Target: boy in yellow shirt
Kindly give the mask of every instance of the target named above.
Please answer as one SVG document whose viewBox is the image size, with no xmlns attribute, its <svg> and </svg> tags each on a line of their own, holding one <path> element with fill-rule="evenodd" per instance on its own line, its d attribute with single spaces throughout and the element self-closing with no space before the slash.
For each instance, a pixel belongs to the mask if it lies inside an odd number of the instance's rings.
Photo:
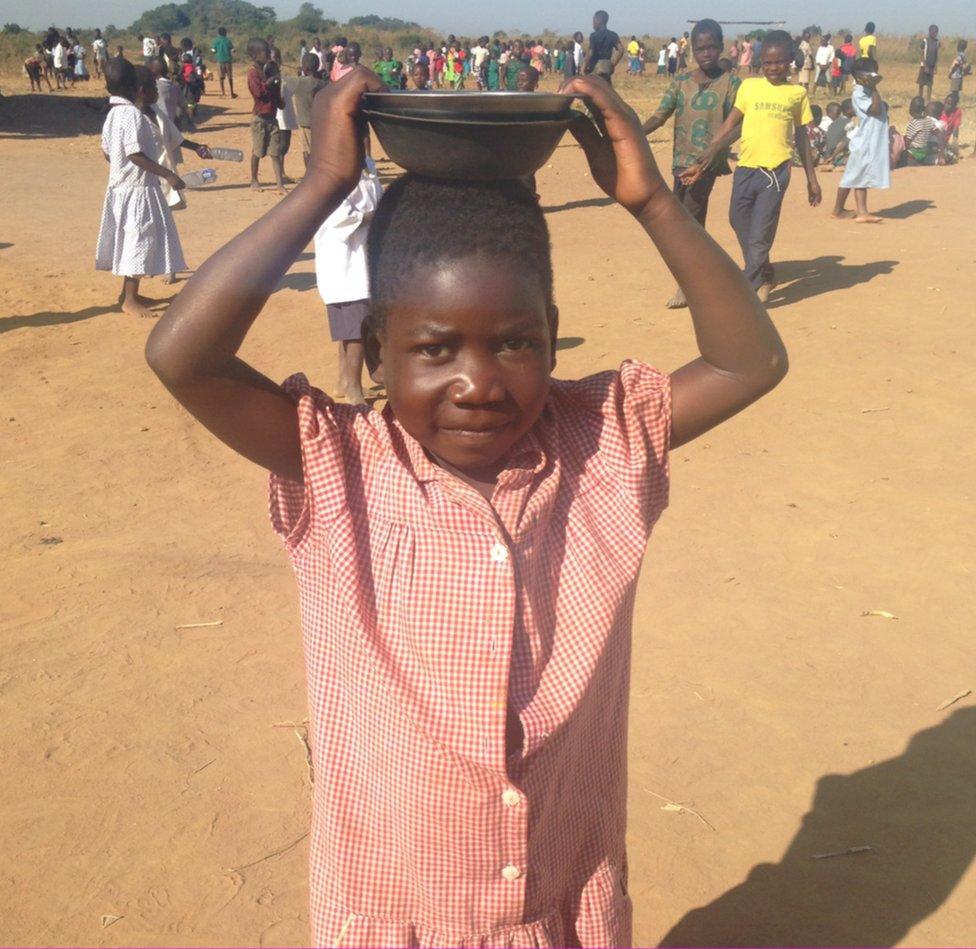
<svg viewBox="0 0 976 949">
<path fill-rule="evenodd" d="M 814 122 L 806 89 L 788 82 L 794 53 L 792 38 L 785 31 L 773 31 L 763 41 L 761 55 L 762 77 L 743 80 L 730 113 L 701 157 L 679 177 L 686 186 L 692 185 L 711 164 L 719 152 L 733 142 L 741 130 L 738 165 L 734 176 L 729 219 L 743 251 L 746 276 L 762 302 L 766 302 L 775 283 L 770 253 L 778 225 L 783 198 L 789 183 L 794 147 L 806 172 L 809 203 L 815 207 L 821 202 L 821 191 L 814 168 L 805 125 Z"/>
<path fill-rule="evenodd" d="M 877 43 L 875 22 L 867 22 L 864 34 L 860 39 L 858 43 L 859 58 L 867 58 L 876 59 Z"/>
</svg>

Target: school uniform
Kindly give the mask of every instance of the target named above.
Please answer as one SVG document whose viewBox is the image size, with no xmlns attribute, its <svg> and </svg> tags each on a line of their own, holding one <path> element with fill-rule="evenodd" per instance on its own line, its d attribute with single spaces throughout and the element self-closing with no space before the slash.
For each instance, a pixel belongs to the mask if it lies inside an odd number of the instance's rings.
<svg viewBox="0 0 976 949">
<path fill-rule="evenodd" d="M 873 101 L 872 92 L 855 83 L 851 98 L 858 124 L 849 144 L 849 155 L 840 186 L 844 188 L 888 188 L 890 184 L 890 153 L 888 107 L 883 101 L 881 116 L 872 116 L 867 112 Z"/>
<path fill-rule="evenodd" d="M 291 558 L 300 593 L 315 784 L 310 845 L 311 944 L 316 946 L 457 947 L 630 946 L 632 926 L 625 841 L 627 797 L 627 723 L 633 603 L 647 539 L 669 500 L 670 378 L 641 363 L 627 360 L 620 369 L 575 381 L 554 380 L 541 417 L 509 453 L 489 504 L 476 490 L 434 463 L 391 413 L 338 404 L 298 375 L 283 383 L 296 408 L 304 470 L 303 483 L 270 475 L 270 517 Z"/>
<path fill-rule="evenodd" d="M 154 125 L 131 101 L 112 95 L 109 100 L 110 109 L 103 128 L 101 146 L 109 158 L 109 180 L 105 198 L 96 254 L 96 270 L 110 270 L 118 276 L 136 277 L 175 273 L 187 269 L 175 223 L 163 195 L 158 177 L 143 170 L 127 159 L 139 152 L 154 160 L 163 147 Z"/>
<path fill-rule="evenodd" d="M 368 313 L 369 293 L 366 247 L 369 226 L 383 192 L 373 159 L 366 156 L 364 169 L 356 187 L 320 226 L 314 238 L 316 282 L 320 296 L 326 305 L 331 337 L 334 342 L 363 339 L 362 325 Z"/>
</svg>

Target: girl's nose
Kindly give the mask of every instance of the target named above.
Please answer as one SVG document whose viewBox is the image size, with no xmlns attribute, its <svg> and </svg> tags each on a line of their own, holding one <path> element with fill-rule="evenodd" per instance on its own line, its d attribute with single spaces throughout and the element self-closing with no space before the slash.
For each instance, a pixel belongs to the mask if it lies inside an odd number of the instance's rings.
<svg viewBox="0 0 976 949">
<path fill-rule="evenodd" d="M 506 398 L 506 391 L 497 364 L 493 358 L 486 357 L 470 357 L 465 360 L 458 375 L 450 390 L 451 399 L 456 404 L 485 404 L 501 402 Z"/>
</svg>

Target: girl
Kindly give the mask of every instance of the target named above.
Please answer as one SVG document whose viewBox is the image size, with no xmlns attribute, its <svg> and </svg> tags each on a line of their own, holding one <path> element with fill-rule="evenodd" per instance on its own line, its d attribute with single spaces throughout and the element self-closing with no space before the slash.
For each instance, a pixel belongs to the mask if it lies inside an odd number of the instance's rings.
<svg viewBox="0 0 976 949">
<path fill-rule="evenodd" d="M 909 103 L 909 113 L 911 118 L 906 127 L 905 136 L 905 145 L 908 156 L 907 163 L 911 165 L 934 165 L 940 163 L 943 149 L 943 133 L 938 120 L 926 114 L 926 102 L 921 96 L 916 96 Z"/>
<path fill-rule="evenodd" d="M 87 52 L 80 42 L 76 42 L 73 48 L 73 53 L 75 58 L 73 75 L 74 81 L 81 80 L 86 82 L 89 78 L 89 74 L 85 62 Z"/>
<path fill-rule="evenodd" d="M 351 404 L 365 404 L 362 384 L 363 354 L 363 328 L 368 311 L 369 297 L 366 251 L 366 239 L 370 223 L 383 192 L 373 160 L 368 155 L 358 185 L 323 223 L 314 237 L 316 278 L 319 292 L 326 305 L 331 337 L 338 345 L 339 375 L 337 385 L 337 397 L 346 397 Z"/>
<path fill-rule="evenodd" d="M 597 184 L 631 213 L 686 291 L 701 356 L 668 376 L 636 360 L 580 381 L 553 380 L 558 326 L 548 234 L 541 209 L 517 182 L 468 182 L 402 177 L 383 195 L 368 238 L 371 304 L 365 351 L 390 400 L 383 414 L 334 402 L 298 375 L 280 386 L 240 360 L 238 350 L 275 287 L 317 229 L 359 181 L 362 166 L 361 95 L 384 88 L 378 76 L 361 68 L 314 99 L 313 152 L 304 182 L 200 268 L 149 337 L 147 360 L 168 389 L 198 420 L 238 452 L 271 471 L 271 518 L 292 559 L 301 590 L 316 782 L 310 847 L 312 944 L 352 946 L 627 946 L 631 938 L 625 850 L 626 734 L 632 606 L 645 543 L 668 498 L 668 452 L 737 413 L 776 385 L 786 372 L 786 353 L 775 328 L 734 263 L 676 201 L 657 169 L 637 116 L 600 77 L 575 77 L 561 91 L 590 97 L 607 130 L 573 126 Z M 455 236 L 458 207 L 478 207 L 480 227 L 462 242 Z"/>
<path fill-rule="evenodd" d="M 102 149 L 110 168 L 96 255 L 96 269 L 109 270 L 124 279 L 120 302 L 122 311 L 140 317 L 153 316 L 138 292 L 141 277 L 185 271 L 186 266 L 175 224 L 160 187 L 162 179 L 178 192 L 185 187 L 179 175 L 156 162 L 161 146 L 157 130 L 135 104 L 139 92 L 135 66 L 120 57 L 107 61 L 104 72 L 111 106 L 102 131 Z"/>
<path fill-rule="evenodd" d="M 877 62 L 871 59 L 861 58 L 854 62 L 854 84 L 851 100 L 858 124 L 849 144 L 849 154 L 845 170 L 838 190 L 833 216 L 839 218 L 851 216 L 845 208 L 851 189 L 855 192 L 856 211 L 853 216 L 856 223 L 881 223 L 884 219 L 869 213 L 867 205 L 867 189 L 887 189 L 890 185 L 890 143 L 887 105 L 880 97 L 877 86 L 881 79 L 877 72 Z"/>
</svg>

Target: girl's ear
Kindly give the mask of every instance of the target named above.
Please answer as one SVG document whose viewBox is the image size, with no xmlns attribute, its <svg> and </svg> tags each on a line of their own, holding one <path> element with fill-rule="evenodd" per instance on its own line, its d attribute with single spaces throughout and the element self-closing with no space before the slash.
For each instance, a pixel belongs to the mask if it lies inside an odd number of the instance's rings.
<svg viewBox="0 0 976 949">
<path fill-rule="evenodd" d="M 556 356 L 558 336 L 559 320 L 559 310 L 557 304 L 553 303 L 548 308 L 547 318 L 549 326 L 551 345 L 551 359 L 550 368 L 554 369 L 556 365 Z"/>
<path fill-rule="evenodd" d="M 371 379 L 377 384 L 383 385 L 382 347 L 378 334 L 368 328 L 364 336 L 364 360 Z"/>
</svg>

